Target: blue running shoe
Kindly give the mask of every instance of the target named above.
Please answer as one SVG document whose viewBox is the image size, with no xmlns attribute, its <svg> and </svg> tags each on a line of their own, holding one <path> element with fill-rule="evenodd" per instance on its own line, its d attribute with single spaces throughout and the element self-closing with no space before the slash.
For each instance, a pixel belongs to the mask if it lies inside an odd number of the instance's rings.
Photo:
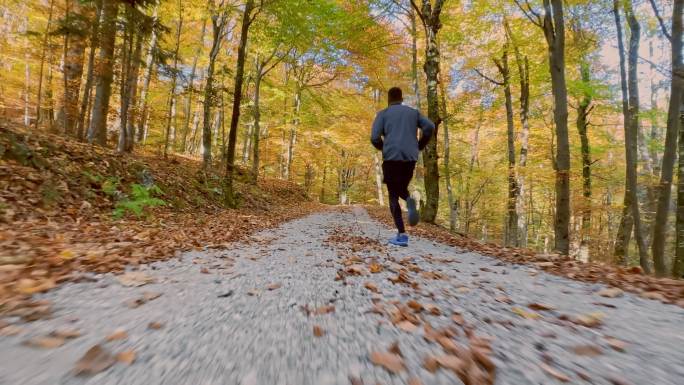
<svg viewBox="0 0 684 385">
<path fill-rule="evenodd" d="M 419 223 L 420 219 L 420 215 L 416 207 L 416 202 L 414 198 L 409 196 L 406 201 L 407 202 L 408 218 L 408 222 L 410 226 L 415 226 Z"/>
<path fill-rule="evenodd" d="M 397 234 L 395 237 L 391 238 L 388 242 L 393 245 L 405 247 L 408 246 L 408 236 L 405 234 Z"/>
</svg>

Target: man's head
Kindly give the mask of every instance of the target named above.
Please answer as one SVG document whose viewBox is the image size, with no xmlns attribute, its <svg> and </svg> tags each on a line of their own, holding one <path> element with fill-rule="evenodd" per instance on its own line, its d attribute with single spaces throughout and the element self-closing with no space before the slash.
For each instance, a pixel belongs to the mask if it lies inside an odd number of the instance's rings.
<svg viewBox="0 0 684 385">
<path fill-rule="evenodd" d="M 402 90 L 398 87 L 393 87 L 389 89 L 388 94 L 388 104 L 402 103 L 403 99 Z"/>
</svg>

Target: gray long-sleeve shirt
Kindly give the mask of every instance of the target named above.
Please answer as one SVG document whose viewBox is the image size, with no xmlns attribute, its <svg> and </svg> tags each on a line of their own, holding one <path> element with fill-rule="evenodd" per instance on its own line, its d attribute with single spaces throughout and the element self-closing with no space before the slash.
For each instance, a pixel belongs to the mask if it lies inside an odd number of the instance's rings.
<svg viewBox="0 0 684 385">
<path fill-rule="evenodd" d="M 412 161 L 417 161 L 418 157 L 419 151 L 423 149 L 433 134 L 435 127 L 434 123 L 424 116 L 417 110 L 399 103 L 396 103 L 381 111 L 377 114 L 372 127 L 371 138 L 371 142 L 378 150 L 382 150 L 384 160 Z M 417 128 L 421 128 L 422 132 L 420 142 L 417 138 Z"/>
</svg>

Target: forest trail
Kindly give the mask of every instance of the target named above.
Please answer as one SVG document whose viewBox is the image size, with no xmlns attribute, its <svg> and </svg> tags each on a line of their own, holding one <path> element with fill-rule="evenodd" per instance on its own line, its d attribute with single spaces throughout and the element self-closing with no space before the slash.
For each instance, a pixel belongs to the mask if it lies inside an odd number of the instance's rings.
<svg viewBox="0 0 684 385">
<path fill-rule="evenodd" d="M 210 249 L 140 267 L 139 273 L 116 276 L 110 274 L 94 275 L 88 282 L 68 283 L 42 296 L 54 303 L 54 317 L 23 325 L 17 335 L 0 338 L 0 385 L 98 384 L 193 385 L 226 384 L 447 384 L 460 383 L 458 375 L 491 379 L 487 357 L 477 357 L 476 353 L 484 353 L 496 367 L 496 384 L 540 384 L 567 383 L 676 385 L 684 378 L 684 334 L 682 328 L 684 309 L 626 293 L 610 299 L 596 294 L 604 286 L 584 283 L 553 276 L 524 265 L 510 265 L 491 258 L 415 237 L 408 248 L 390 248 L 383 244 L 392 232 L 370 218 L 361 207 L 346 211 L 331 211 L 314 214 L 253 235 L 250 239 L 225 250 Z M 97 344 L 113 355 L 123 352 L 117 363 L 105 353 L 80 366 L 98 373 L 86 376 L 73 375 L 77 362 L 90 348 Z M 467 349 L 476 357 L 469 370 L 459 364 L 452 372 L 445 352 Z M 46 349 L 50 339 L 35 339 L 55 331 L 63 345 Z M 403 357 L 387 352 L 395 341 Z M 371 356 L 394 371 L 372 364 Z M 40 347 L 25 346 L 27 339 L 36 342 Z"/>
</svg>

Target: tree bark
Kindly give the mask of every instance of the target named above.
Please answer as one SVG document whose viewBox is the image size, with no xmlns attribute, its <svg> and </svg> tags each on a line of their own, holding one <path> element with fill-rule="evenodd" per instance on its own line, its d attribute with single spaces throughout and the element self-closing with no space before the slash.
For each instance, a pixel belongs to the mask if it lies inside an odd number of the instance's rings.
<svg viewBox="0 0 684 385">
<path fill-rule="evenodd" d="M 85 43 L 84 37 L 86 33 L 67 33 L 64 40 L 68 42 L 65 52 L 63 73 L 64 79 L 64 89 L 63 96 L 58 114 L 58 123 L 65 135 L 78 138 L 77 126 L 79 119 L 79 95 L 84 65 Z M 77 17 L 85 17 L 85 7 L 78 1 L 73 1 L 73 9 L 68 13 L 78 15 Z"/>
<path fill-rule="evenodd" d="M 423 151 L 424 179 L 426 198 L 425 204 L 422 208 L 421 218 L 428 223 L 435 223 L 437 215 L 439 200 L 439 178 L 437 144 L 437 129 L 441 120 L 439 114 L 438 86 L 440 67 L 440 56 L 437 35 L 442 26 L 440 16 L 445 0 L 434 0 L 434 6 L 432 0 L 422 0 L 420 9 L 415 0 L 410 0 L 424 27 L 426 44 L 424 70 L 427 79 L 427 92 L 428 116 L 436 125 L 433 137 Z"/>
<path fill-rule="evenodd" d="M 592 94 L 586 90 L 579 101 L 576 123 L 580 139 L 582 159 L 583 197 L 584 198 L 582 210 L 582 226 L 580 244 L 580 257 L 587 262 L 589 254 L 588 250 L 590 238 L 592 210 L 592 194 L 591 167 L 592 163 L 590 149 L 589 139 L 587 131 L 589 123 L 588 118 L 591 111 Z M 590 75 L 589 64 L 583 59 L 580 64 L 580 77 L 585 89 L 588 89 L 590 81 Z"/>
<path fill-rule="evenodd" d="M 226 204 L 232 207 L 236 206 L 236 201 L 233 187 L 235 154 L 237 138 L 237 132 L 240 115 L 240 105 L 242 94 L 242 88 L 244 77 L 244 68 L 249 28 L 256 15 L 252 15 L 254 7 L 255 0 L 246 0 L 241 27 L 241 32 L 238 49 L 234 86 L 232 112 L 228 143 L 226 165 L 225 197 Z"/>
<path fill-rule="evenodd" d="M 518 219 L 517 227 L 518 235 L 518 245 L 521 247 L 527 247 L 527 215 L 525 200 L 525 180 L 523 170 L 526 166 L 528 152 L 529 136 L 529 65 L 527 56 L 522 56 L 511 30 L 507 20 L 504 20 L 504 26 L 514 50 L 520 81 L 519 112 L 521 124 L 520 141 L 520 147 L 517 178 L 516 184 L 519 198 L 516 202 L 516 211 Z"/>
<path fill-rule="evenodd" d="M 42 111 L 43 75 L 46 56 L 49 47 L 49 39 L 51 32 L 53 14 L 54 4 L 54 0 L 50 0 L 47 24 L 43 37 L 42 48 L 38 77 L 37 95 L 36 114 L 35 126 L 37 129 L 42 119 Z"/>
<path fill-rule="evenodd" d="M 255 81 L 253 117 L 254 119 L 253 136 L 252 140 L 253 144 L 252 149 L 252 160 L 251 171 L 252 183 L 256 184 L 258 178 L 260 163 L 260 141 L 261 137 L 260 120 L 261 115 L 260 106 L 260 89 L 262 77 L 262 72 L 263 70 L 258 57 L 256 58 L 257 65 Z"/>
<path fill-rule="evenodd" d="M 164 157 L 167 157 L 168 151 L 172 151 L 175 145 L 176 129 L 176 113 L 177 93 L 178 65 L 179 59 L 180 39 L 184 20 L 183 17 L 183 10 L 180 0 L 179 2 L 179 11 L 177 27 L 176 40 L 173 58 L 174 56 L 173 67 L 171 77 L 171 86 L 169 92 L 169 112 L 167 116 L 165 135 Z"/>
<path fill-rule="evenodd" d="M 443 163 L 444 171 L 445 185 L 447 192 L 447 199 L 449 210 L 449 228 L 451 232 L 455 232 L 456 230 L 458 219 L 458 212 L 451 181 L 450 154 L 450 145 L 448 121 L 447 104 L 445 85 L 442 74 L 440 79 L 440 83 L 441 115 L 445 117 L 443 122 L 444 142 L 444 159 Z"/>
<path fill-rule="evenodd" d="M 94 75 L 95 59 L 95 53 L 99 44 L 100 24 L 102 12 L 102 6 L 103 0 L 95 0 L 94 4 L 96 10 L 94 19 L 92 21 L 92 25 L 90 41 L 90 48 L 88 61 L 88 65 L 85 84 L 79 112 L 77 132 L 77 138 L 81 141 L 85 139 L 86 131 L 86 122 L 88 122 L 88 112 L 90 109 L 90 105 Z"/>
<path fill-rule="evenodd" d="M 207 169 L 211 165 L 212 159 L 212 146 L 211 123 L 211 110 L 216 98 L 214 87 L 214 78 L 215 62 L 220 50 L 226 24 L 227 13 L 224 12 L 220 14 L 215 14 L 211 16 L 212 26 L 212 44 L 209 56 L 209 62 L 207 68 L 203 112 L 203 128 L 202 143 L 203 169 Z"/>
<path fill-rule="evenodd" d="M 556 149 L 554 163 L 556 175 L 556 199 L 554 229 L 554 249 L 563 254 L 568 255 L 570 242 L 569 235 L 570 209 L 570 163 L 569 142 L 567 121 L 568 117 L 567 102 L 567 92 L 565 76 L 565 30 L 562 0 L 543 0 L 544 14 L 542 27 L 549 49 L 549 68 L 552 84 L 552 92 L 554 99 L 554 114 Z"/>
<path fill-rule="evenodd" d="M 152 34 L 149 48 L 145 62 L 146 70 L 143 82 L 143 87 L 140 94 L 139 119 L 136 123 L 138 126 L 136 132 L 136 141 L 139 143 L 144 143 L 147 137 L 148 121 L 149 117 L 148 96 L 151 80 L 154 73 L 155 73 L 157 64 L 156 55 L 158 40 L 158 34 L 156 29 L 152 29 Z M 155 7 L 152 18 L 153 17 L 155 24 L 157 19 L 157 8 Z"/>
<path fill-rule="evenodd" d="M 99 58 L 97 65 L 97 70 L 95 71 L 96 93 L 93 105 L 93 110 L 87 138 L 89 143 L 93 143 L 102 146 L 106 146 L 107 120 L 113 78 L 114 56 L 114 46 L 116 34 L 116 22 L 118 11 L 118 2 L 111 0 L 104 0 L 103 3 L 101 33 L 102 38 L 101 42 Z"/>
<path fill-rule="evenodd" d="M 183 135 L 181 145 L 182 152 L 188 152 L 187 138 L 189 134 L 190 121 L 192 113 L 191 114 L 192 106 L 192 97 L 195 91 L 194 88 L 194 83 L 196 75 L 197 62 L 202 50 L 206 31 L 206 19 L 204 19 L 198 45 L 194 56 L 187 87 L 187 95 L 185 103 L 184 121 L 183 128 Z"/>
<path fill-rule="evenodd" d="M 684 122 L 682 121 L 684 112 L 684 64 L 682 56 L 683 23 L 682 18 L 684 4 L 680 1 L 675 1 L 673 5 L 670 39 L 671 48 L 672 81 L 668 109 L 668 115 L 665 142 L 658 193 L 658 199 L 653 229 L 652 248 L 654 261 L 660 261 L 664 259 L 668 217 L 670 209 L 671 191 L 674 170 L 675 158 L 679 155 L 678 168 L 676 222 L 675 253 L 672 272 L 673 276 L 681 278 L 684 274 Z"/>
</svg>

